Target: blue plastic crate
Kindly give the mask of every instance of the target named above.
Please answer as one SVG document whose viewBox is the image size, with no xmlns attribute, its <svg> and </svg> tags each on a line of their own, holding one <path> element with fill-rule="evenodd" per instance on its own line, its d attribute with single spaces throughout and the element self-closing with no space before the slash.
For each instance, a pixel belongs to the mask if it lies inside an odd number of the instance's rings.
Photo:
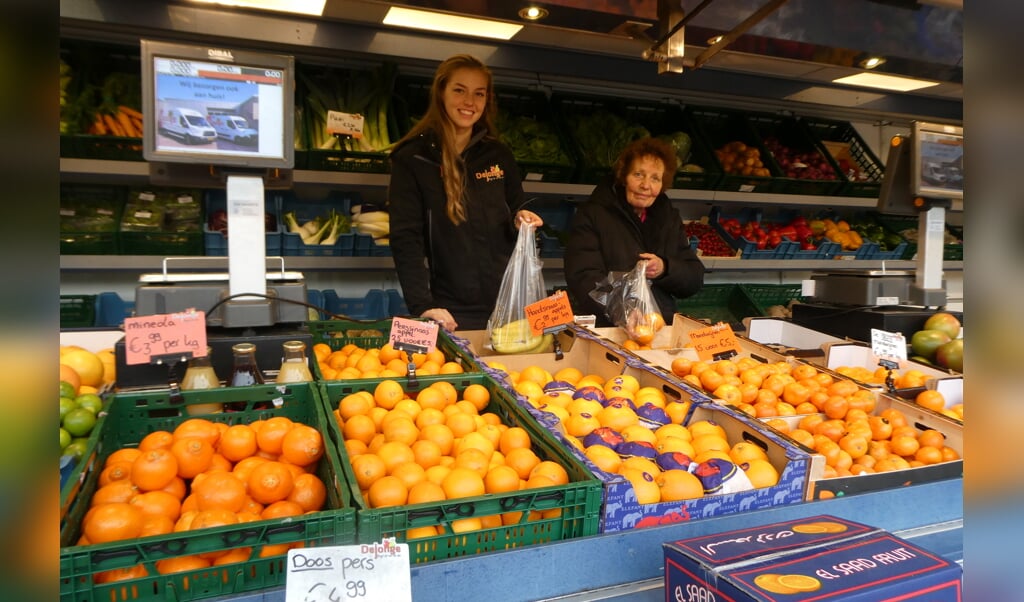
<svg viewBox="0 0 1024 602">
<path fill-rule="evenodd" d="M 758 249 L 756 242 L 742 237 L 733 237 L 722 227 L 720 220 L 734 217 L 745 223 L 752 220 L 761 221 L 761 212 L 757 210 L 746 208 L 735 214 L 725 214 L 720 207 L 712 207 L 709 217 L 709 221 L 713 227 L 731 247 L 740 251 L 742 259 L 784 259 L 793 257 L 799 249 L 799 243 L 795 241 L 784 240 L 772 249 Z"/>
<path fill-rule="evenodd" d="M 383 289 L 371 289 L 364 298 L 349 298 L 339 297 L 336 291 L 328 289 L 323 291 L 325 307 L 332 315 L 343 316 L 356 320 L 380 320 L 388 317 L 388 297 Z"/>
<path fill-rule="evenodd" d="M 205 211 L 203 229 L 204 248 L 206 256 L 228 256 L 228 242 L 227 237 L 219 231 L 209 229 L 209 217 L 215 211 L 226 209 L 226 190 L 207 190 L 205 197 Z M 273 215 L 276 222 L 276 229 L 265 233 L 266 256 L 280 256 L 282 249 L 282 230 L 279 195 L 268 190 L 265 194 L 265 211 Z"/>
<path fill-rule="evenodd" d="M 125 318 L 133 316 L 134 308 L 134 303 L 125 301 L 115 292 L 102 292 L 97 295 L 95 306 L 95 325 L 99 327 L 118 327 L 123 323 Z"/>
<path fill-rule="evenodd" d="M 323 320 L 327 318 L 324 310 L 326 310 L 325 304 L 325 300 L 323 292 L 317 289 L 307 289 L 307 303 L 321 309 L 308 308 L 312 311 L 316 313 L 316 317 L 311 316 L 310 320 Z"/>
<path fill-rule="evenodd" d="M 351 217 L 351 206 L 361 203 L 361 197 L 356 193 L 347 191 L 342 193 L 334 193 L 322 200 L 310 200 L 298 199 L 290 195 L 282 198 L 281 215 L 294 212 L 297 221 L 300 225 L 319 216 L 326 216 L 332 209 L 347 217 Z M 287 256 L 356 256 L 357 239 L 362 236 L 354 232 L 339 235 L 335 245 L 306 245 L 299 234 L 291 233 L 282 224 L 282 255 Z"/>
<path fill-rule="evenodd" d="M 390 316 L 409 316 L 409 310 L 404 300 L 403 294 L 398 289 L 387 289 L 387 311 Z"/>
</svg>

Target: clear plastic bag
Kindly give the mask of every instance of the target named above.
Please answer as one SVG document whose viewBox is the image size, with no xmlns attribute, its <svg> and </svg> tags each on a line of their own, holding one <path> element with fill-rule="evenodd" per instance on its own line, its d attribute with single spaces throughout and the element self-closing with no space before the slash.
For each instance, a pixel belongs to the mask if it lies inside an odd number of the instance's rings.
<svg viewBox="0 0 1024 602">
<path fill-rule="evenodd" d="M 493 349 L 499 353 L 532 353 L 544 350 L 545 343 L 550 344 L 551 335 L 533 335 L 526 319 L 525 307 L 545 297 L 546 293 L 542 269 L 534 235 L 535 226 L 524 222 L 520 226 L 516 245 L 506 268 L 494 309 L 488 322 L 488 335 Z"/>
<path fill-rule="evenodd" d="M 640 260 L 631 272 L 611 272 L 589 295 L 604 306 L 606 316 L 612 323 L 624 329 L 631 340 L 643 345 L 649 345 L 658 331 L 665 325 L 665 321 L 655 300 L 645 273 L 647 260 Z"/>
</svg>

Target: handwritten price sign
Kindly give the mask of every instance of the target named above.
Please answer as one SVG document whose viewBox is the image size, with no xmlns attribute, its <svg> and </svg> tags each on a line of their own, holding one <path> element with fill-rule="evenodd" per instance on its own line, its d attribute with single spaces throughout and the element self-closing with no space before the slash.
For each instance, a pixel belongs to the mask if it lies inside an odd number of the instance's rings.
<svg viewBox="0 0 1024 602">
<path fill-rule="evenodd" d="M 331 135 L 347 135 L 357 139 L 362 138 L 363 133 L 364 117 L 360 114 L 352 114 L 335 111 L 328 111 L 327 115 L 326 128 L 327 133 Z"/>
<path fill-rule="evenodd" d="M 124 322 L 126 359 L 126 364 L 131 365 L 152 363 L 162 361 L 178 361 L 177 357 L 204 356 L 207 348 L 205 312 L 192 310 L 184 312 L 134 317 L 126 318 Z"/>
<path fill-rule="evenodd" d="M 729 325 L 721 322 L 712 326 L 691 331 L 689 335 L 692 344 L 697 353 L 700 360 L 707 361 L 712 361 L 734 355 L 741 351 L 740 343 Z"/>
<path fill-rule="evenodd" d="M 396 544 L 393 538 L 379 543 L 289 550 L 287 564 L 285 602 L 331 602 L 387 600 L 397 602 L 412 602 L 408 544 Z"/>
<path fill-rule="evenodd" d="M 871 345 L 873 353 L 883 361 L 887 362 L 889 367 L 894 368 L 898 367 L 898 360 L 907 360 L 907 347 L 906 340 L 902 333 L 896 333 L 885 331 L 878 329 L 871 329 Z"/>
<path fill-rule="evenodd" d="M 558 291 L 552 295 L 524 307 L 524 311 L 533 335 L 539 335 L 556 330 L 560 327 L 573 322 L 575 318 L 567 294 L 563 291 Z"/>
<path fill-rule="evenodd" d="M 389 338 L 389 342 L 396 349 L 404 350 L 410 353 L 425 353 L 435 348 L 439 325 L 433 322 L 419 321 L 397 317 L 393 317 Z"/>
</svg>

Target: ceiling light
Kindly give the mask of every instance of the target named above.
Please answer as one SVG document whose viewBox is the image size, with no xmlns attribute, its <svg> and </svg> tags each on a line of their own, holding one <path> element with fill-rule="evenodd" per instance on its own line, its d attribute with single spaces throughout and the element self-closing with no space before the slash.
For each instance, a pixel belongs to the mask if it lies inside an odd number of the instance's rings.
<svg viewBox="0 0 1024 602">
<path fill-rule="evenodd" d="M 529 6 L 518 11 L 519 16 L 524 19 L 532 21 L 540 20 L 548 16 L 548 11 L 541 7 L 533 6 Z"/>
<path fill-rule="evenodd" d="M 318 16 L 322 16 L 326 0 L 191 0 L 197 2 L 247 8 Z"/>
<path fill-rule="evenodd" d="M 885 63 L 886 59 L 883 57 L 876 57 L 870 57 L 860 61 L 859 65 L 865 69 L 872 69 L 881 65 Z"/>
<path fill-rule="evenodd" d="M 937 82 L 893 76 L 876 73 L 861 73 L 832 80 L 834 83 L 882 89 L 895 91 L 906 92 L 939 85 Z"/>
<path fill-rule="evenodd" d="M 396 7 L 392 6 L 384 17 L 383 24 L 388 25 L 440 32 L 453 34 L 505 40 L 509 40 L 522 29 L 522 25 L 491 20 L 459 16 L 442 13 Z"/>
<path fill-rule="evenodd" d="M 716 44 L 721 41 L 724 37 L 725 36 L 719 35 L 708 39 L 707 42 L 708 46 L 712 46 Z"/>
</svg>

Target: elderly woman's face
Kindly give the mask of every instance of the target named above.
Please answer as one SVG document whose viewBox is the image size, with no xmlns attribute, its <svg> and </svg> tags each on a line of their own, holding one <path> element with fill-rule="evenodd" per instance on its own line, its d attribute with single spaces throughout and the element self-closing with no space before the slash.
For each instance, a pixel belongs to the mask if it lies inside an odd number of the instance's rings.
<svg viewBox="0 0 1024 602">
<path fill-rule="evenodd" d="M 649 207 L 660 193 L 663 186 L 664 164 L 662 160 L 652 155 L 648 155 L 635 158 L 627 173 L 625 180 L 625 194 L 627 203 L 637 211 Z"/>
</svg>

